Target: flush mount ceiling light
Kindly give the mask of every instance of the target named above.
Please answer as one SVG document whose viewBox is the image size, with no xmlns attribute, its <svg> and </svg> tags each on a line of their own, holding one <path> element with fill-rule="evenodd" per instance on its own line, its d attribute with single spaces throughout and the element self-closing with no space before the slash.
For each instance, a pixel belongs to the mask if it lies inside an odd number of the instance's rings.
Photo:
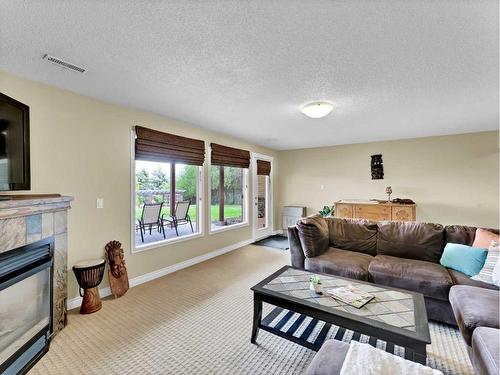
<svg viewBox="0 0 500 375">
<path fill-rule="evenodd" d="M 313 118 L 320 118 L 324 117 L 330 113 L 333 109 L 333 105 L 331 103 L 322 101 L 317 101 L 310 103 L 306 104 L 301 107 L 301 112 L 308 117 Z"/>
</svg>

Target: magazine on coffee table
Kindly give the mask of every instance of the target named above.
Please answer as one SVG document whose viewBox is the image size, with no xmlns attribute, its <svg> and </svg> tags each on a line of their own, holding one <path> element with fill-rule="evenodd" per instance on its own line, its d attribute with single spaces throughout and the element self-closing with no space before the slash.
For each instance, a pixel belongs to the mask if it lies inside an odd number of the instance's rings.
<svg viewBox="0 0 500 375">
<path fill-rule="evenodd" d="M 363 306 L 375 297 L 369 293 L 365 292 L 358 288 L 352 285 L 349 285 L 344 287 L 339 287 L 327 289 L 325 290 L 330 296 L 339 301 L 345 303 L 354 307 L 359 308 L 363 307 Z"/>
</svg>

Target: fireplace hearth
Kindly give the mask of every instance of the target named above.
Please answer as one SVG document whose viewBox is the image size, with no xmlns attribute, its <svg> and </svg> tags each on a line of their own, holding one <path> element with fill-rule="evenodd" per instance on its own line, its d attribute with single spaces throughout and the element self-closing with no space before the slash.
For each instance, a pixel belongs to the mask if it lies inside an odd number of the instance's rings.
<svg viewBox="0 0 500 375">
<path fill-rule="evenodd" d="M 52 236 L 0 254 L 0 374 L 22 374 L 28 371 L 39 358 L 48 351 L 53 330 L 53 276 L 54 254 L 54 238 Z"/>
</svg>

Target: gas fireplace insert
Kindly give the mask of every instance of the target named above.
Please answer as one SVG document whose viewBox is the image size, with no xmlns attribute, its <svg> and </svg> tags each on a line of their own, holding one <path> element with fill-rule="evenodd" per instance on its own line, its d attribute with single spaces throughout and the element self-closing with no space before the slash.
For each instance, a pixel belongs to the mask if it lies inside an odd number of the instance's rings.
<svg viewBox="0 0 500 375">
<path fill-rule="evenodd" d="M 54 238 L 50 237 L 0 254 L 0 374 L 24 374 L 48 351 L 52 332 L 53 266 Z"/>
</svg>

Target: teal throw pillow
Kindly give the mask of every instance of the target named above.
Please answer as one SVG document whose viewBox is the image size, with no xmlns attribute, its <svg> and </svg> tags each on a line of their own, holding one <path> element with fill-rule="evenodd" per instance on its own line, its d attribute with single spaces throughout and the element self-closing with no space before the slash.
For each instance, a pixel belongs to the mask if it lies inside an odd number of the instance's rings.
<svg viewBox="0 0 500 375">
<path fill-rule="evenodd" d="M 487 249 L 471 247 L 466 245 L 451 243 L 447 243 L 439 263 L 445 267 L 464 273 L 469 276 L 473 276 L 479 274 L 486 260 L 488 253 Z"/>
</svg>

